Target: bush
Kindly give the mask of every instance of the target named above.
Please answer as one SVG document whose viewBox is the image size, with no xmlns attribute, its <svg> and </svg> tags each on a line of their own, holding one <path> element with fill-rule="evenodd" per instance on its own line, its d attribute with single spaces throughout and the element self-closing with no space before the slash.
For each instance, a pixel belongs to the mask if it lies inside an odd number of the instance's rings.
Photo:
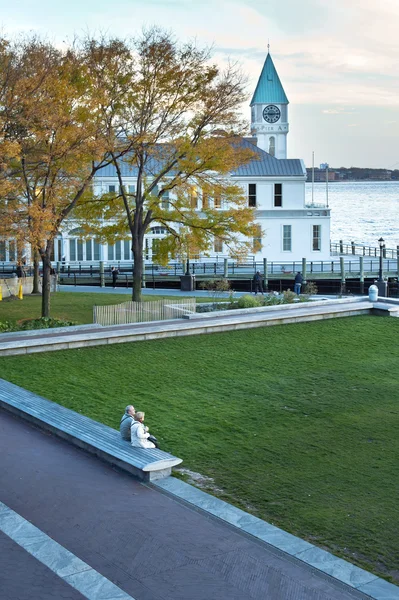
<svg viewBox="0 0 399 600">
<path fill-rule="evenodd" d="M 238 299 L 237 304 L 238 308 L 250 308 L 257 307 L 261 306 L 261 301 L 257 298 L 253 296 L 247 295 L 243 295 L 245 296 L 242 296 Z"/>
<path fill-rule="evenodd" d="M 43 317 L 38 319 L 33 319 L 27 320 L 21 323 L 18 328 L 20 330 L 31 330 L 52 328 L 59 327 L 66 327 L 76 325 L 76 323 L 70 321 L 53 318 L 47 318 Z"/>
<path fill-rule="evenodd" d="M 283 292 L 283 296 L 282 301 L 283 304 L 292 303 L 293 303 L 297 300 L 297 296 L 295 293 L 288 289 L 288 290 Z"/>
<path fill-rule="evenodd" d="M 303 294 L 308 295 L 317 295 L 318 291 L 317 285 L 312 281 L 308 281 L 304 286 L 302 292 L 303 290 Z"/>
<path fill-rule="evenodd" d="M 0 333 L 11 332 L 15 330 L 16 328 L 14 324 L 8 321 L 1 322 L 0 320 Z"/>
</svg>

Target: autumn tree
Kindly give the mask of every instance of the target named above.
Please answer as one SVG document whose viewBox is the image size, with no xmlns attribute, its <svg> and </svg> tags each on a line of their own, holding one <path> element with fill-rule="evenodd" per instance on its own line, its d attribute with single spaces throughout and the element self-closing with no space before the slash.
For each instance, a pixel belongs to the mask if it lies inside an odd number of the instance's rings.
<svg viewBox="0 0 399 600">
<path fill-rule="evenodd" d="M 253 153 L 241 141 L 242 126 L 239 110 L 245 98 L 244 87 L 245 81 L 234 64 L 223 71 L 211 63 L 208 50 L 199 49 L 194 43 L 180 44 L 169 34 L 154 27 L 131 45 L 130 89 L 109 114 L 109 131 L 113 130 L 115 139 L 112 161 L 120 185 L 117 193 L 100 195 L 97 202 L 87 203 L 83 209 L 85 230 L 113 239 L 131 234 L 133 258 L 133 300 L 141 300 L 144 236 L 152 224 L 161 225 L 167 234 L 159 243 L 156 256 L 161 263 L 182 251 L 187 253 L 208 252 L 217 237 L 228 246 L 232 254 L 245 254 L 253 248 L 250 238 L 255 234 L 254 213 L 248 206 L 241 187 L 233 183 L 230 174 L 253 158 Z M 91 75 L 104 83 L 99 65 L 93 57 L 102 53 L 103 42 L 88 44 L 87 60 L 91 66 Z M 127 174 L 136 179 L 135 191 L 125 186 Z"/>
<path fill-rule="evenodd" d="M 82 57 L 81 48 L 78 44 L 64 51 L 57 49 L 49 43 L 33 38 L 19 45 L 15 51 L 16 59 L 10 67 L 13 71 L 7 91 L 3 108 L 4 122 L 8 143 L 14 144 L 19 150 L 7 161 L 7 179 L 13 182 L 13 189 L 4 192 L 0 201 L 3 215 L 11 227 L 29 240 L 34 251 L 39 252 L 43 273 L 42 304 L 42 317 L 50 316 L 50 285 L 51 257 L 55 239 L 62 225 L 79 203 L 91 195 L 93 178 L 99 170 L 119 154 L 107 128 L 107 113 L 112 111 L 112 106 L 120 89 L 110 91 L 92 78 Z M 104 52 L 107 57 L 103 64 L 104 79 L 110 56 L 116 56 L 121 67 L 121 44 L 110 42 Z M 114 84 L 118 76 L 117 68 L 113 68 L 112 75 Z M 122 77 L 119 83 L 123 86 L 127 81 Z M 102 104 L 99 111 L 99 98 Z"/>
</svg>

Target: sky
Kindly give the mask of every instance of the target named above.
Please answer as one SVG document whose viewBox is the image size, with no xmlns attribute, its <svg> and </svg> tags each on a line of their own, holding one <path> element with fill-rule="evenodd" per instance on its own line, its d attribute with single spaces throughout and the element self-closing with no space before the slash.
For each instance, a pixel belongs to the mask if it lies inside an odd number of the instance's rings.
<svg viewBox="0 0 399 600">
<path fill-rule="evenodd" d="M 326 161 L 332 167 L 351 166 L 399 169 L 399 0 L 272 0 L 70 0 L 62 4 L 53 0 L 0 0 L 0 27 L 4 35 L 11 36 L 29 32 L 38 33 L 60 44 L 71 41 L 75 35 L 107 33 L 125 38 L 139 34 L 143 27 L 158 25 L 172 32 L 183 41 L 195 38 L 200 46 L 212 45 L 214 61 L 221 65 L 232 59 L 239 62 L 248 77 L 248 96 L 253 93 L 266 56 L 268 43 L 273 60 L 290 103 L 289 110 L 288 158 L 302 158 L 307 166 L 312 165 L 312 152 L 315 152 L 315 166 Z M 243 116 L 250 118 L 249 106 L 243 106 Z"/>
</svg>

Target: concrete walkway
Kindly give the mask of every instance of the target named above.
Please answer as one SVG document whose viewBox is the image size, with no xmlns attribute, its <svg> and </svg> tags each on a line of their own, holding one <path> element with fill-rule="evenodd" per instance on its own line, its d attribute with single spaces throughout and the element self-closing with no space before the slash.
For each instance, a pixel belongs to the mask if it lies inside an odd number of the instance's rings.
<svg viewBox="0 0 399 600">
<path fill-rule="evenodd" d="M 168 489 L 176 479 L 168 478 L 159 486 L 142 484 L 128 475 L 114 469 L 82 451 L 0 410 L 0 578 L 1 600 L 42 600 L 48 598 L 106 600 L 116 599 L 153 600 L 252 600 L 349 600 L 373 598 L 380 600 L 398 600 L 397 588 L 347 563 L 349 571 L 337 567 L 332 578 L 326 574 L 327 560 L 321 571 L 287 553 L 279 550 L 212 515 L 212 498 L 208 494 L 210 511 L 191 506 Z M 343 578 L 351 577 L 351 587 L 338 579 L 339 574 Z M 203 493 L 183 484 L 194 492 Z"/>
</svg>

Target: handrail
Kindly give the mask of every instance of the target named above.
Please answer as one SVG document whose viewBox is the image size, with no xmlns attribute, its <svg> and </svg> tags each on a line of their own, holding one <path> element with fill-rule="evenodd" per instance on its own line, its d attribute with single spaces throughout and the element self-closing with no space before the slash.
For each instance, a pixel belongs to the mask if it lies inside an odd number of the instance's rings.
<svg viewBox="0 0 399 600">
<path fill-rule="evenodd" d="M 355 242 L 345 243 L 341 240 L 338 242 L 330 242 L 330 251 L 331 255 L 353 255 L 369 257 L 380 257 L 380 247 L 374 247 L 357 244 Z M 394 249 L 389 249 L 384 246 L 382 248 L 383 258 L 390 258 L 394 259 L 399 257 L 399 245 Z"/>
</svg>

